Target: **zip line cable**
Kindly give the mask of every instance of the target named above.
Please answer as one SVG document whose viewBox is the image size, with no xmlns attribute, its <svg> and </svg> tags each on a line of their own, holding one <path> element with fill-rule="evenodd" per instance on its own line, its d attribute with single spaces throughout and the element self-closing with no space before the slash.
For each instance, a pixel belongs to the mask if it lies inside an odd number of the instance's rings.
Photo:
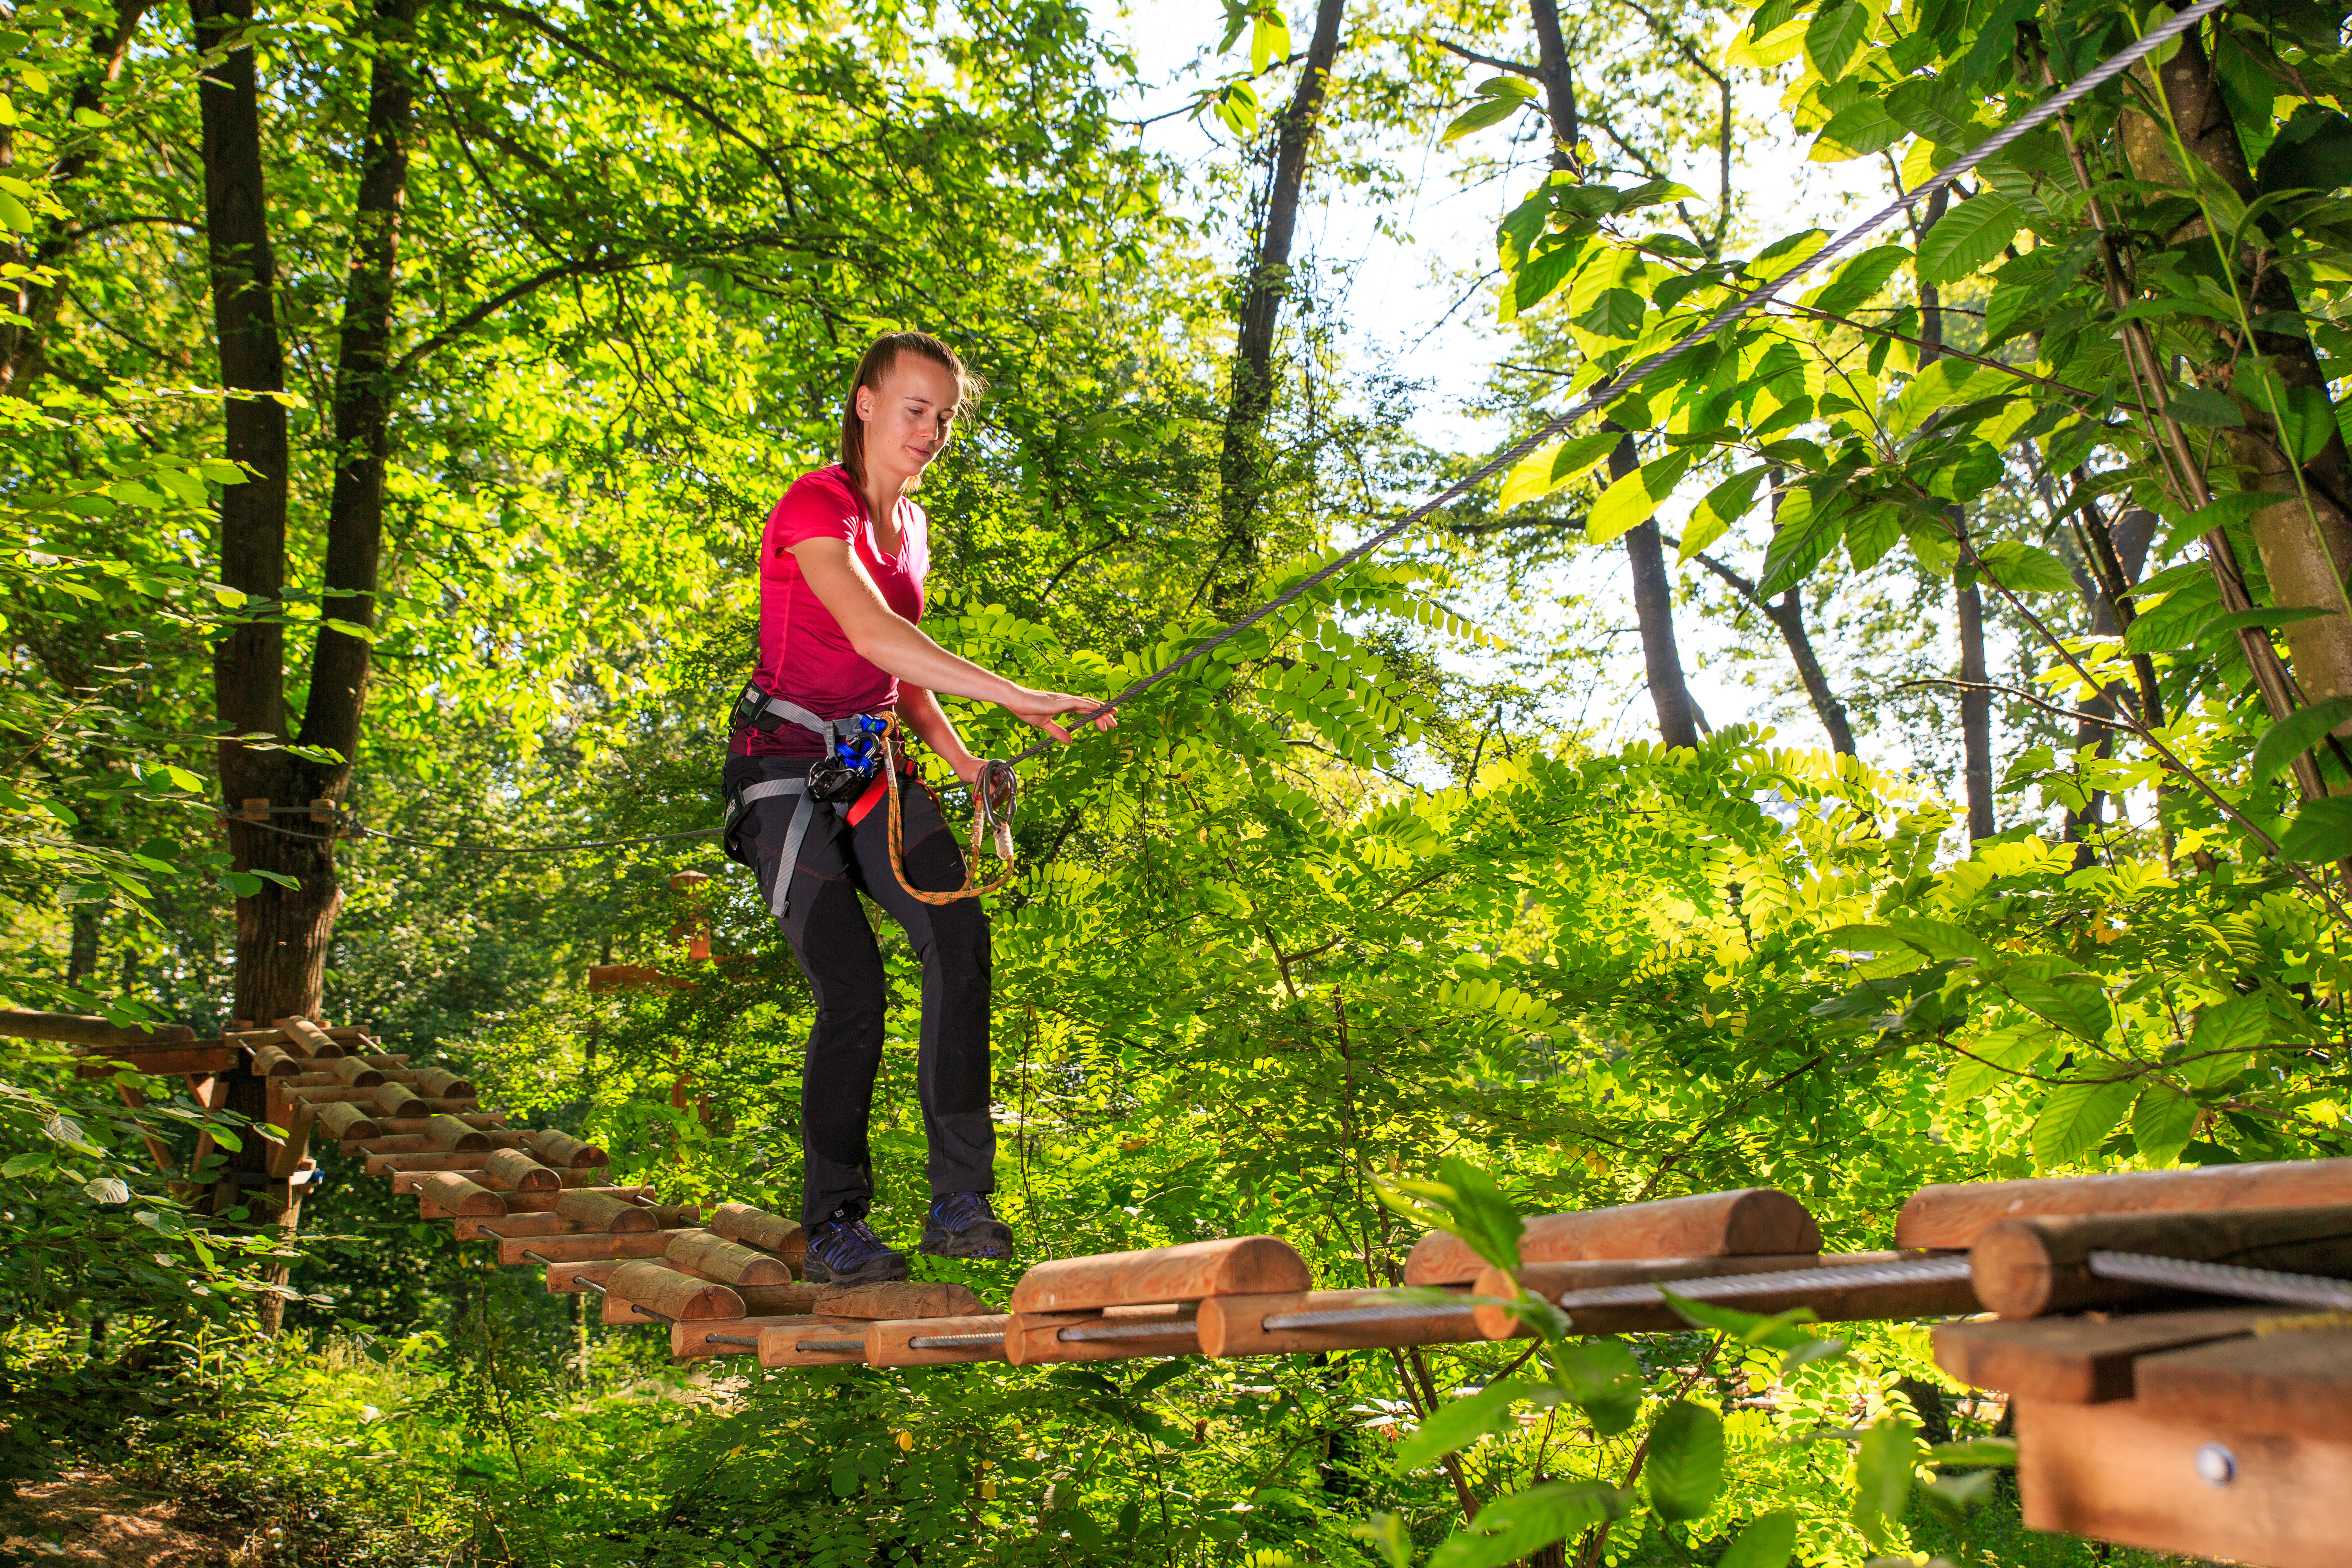
<svg viewBox="0 0 2352 1568">
<path fill-rule="evenodd" d="M 1956 183 L 1960 177 L 2043 125 L 2219 9 L 2227 0 L 2198 0 L 1937 172 L 1932 177 L 1841 234 L 1828 245 L 1717 312 L 1696 330 L 1599 384 L 1573 405 L 1278 595 L 1137 680 L 1077 721 L 1082 726 L 1118 709 L 1412 530 L 1434 513 L 1684 356 L 1709 338 L 1770 302 L 1783 288 L 1854 247 L 1892 220 Z M 512 847 L 427 843 L 359 827 L 359 834 L 408 846 L 483 854 L 563 853 L 717 836 L 719 828 L 583 843 Z M 1045 754 L 1061 743 L 1048 737 L 1007 759 L 1014 766 Z M 322 841 L 332 837 L 264 826 L 268 831 Z"/>
</svg>

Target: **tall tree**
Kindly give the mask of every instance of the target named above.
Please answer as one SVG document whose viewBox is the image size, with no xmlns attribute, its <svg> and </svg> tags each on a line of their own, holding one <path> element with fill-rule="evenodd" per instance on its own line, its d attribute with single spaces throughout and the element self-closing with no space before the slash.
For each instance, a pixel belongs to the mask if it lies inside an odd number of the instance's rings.
<svg viewBox="0 0 2352 1568">
<path fill-rule="evenodd" d="M 1212 568 L 1216 602 L 1224 605 L 1247 590 L 1259 561 L 1263 507 L 1270 467 L 1265 434 L 1276 390 L 1273 350 L 1282 306 L 1291 290 L 1291 261 L 1299 204 L 1339 43 L 1346 0 L 1319 0 L 1314 29 L 1292 98 L 1275 125 L 1273 163 L 1260 226 L 1237 313 L 1237 334 L 1220 460 L 1220 510 L 1223 536 L 1217 566 Z"/>
</svg>

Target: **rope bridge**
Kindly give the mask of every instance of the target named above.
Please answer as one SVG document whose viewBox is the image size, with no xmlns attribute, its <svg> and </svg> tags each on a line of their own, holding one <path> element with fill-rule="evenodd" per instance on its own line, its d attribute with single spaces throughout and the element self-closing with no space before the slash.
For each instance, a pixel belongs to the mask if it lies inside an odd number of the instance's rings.
<svg viewBox="0 0 2352 1568">
<path fill-rule="evenodd" d="M 239 1079 L 268 1106 L 266 1180 L 290 1217 L 324 1157 L 355 1163 L 467 1241 L 496 1247 L 500 1265 L 540 1268 L 551 1292 L 598 1295 L 604 1324 L 658 1328 L 678 1362 L 752 1356 L 762 1368 L 854 1365 L 896 1368 L 992 1362 L 1017 1366 L 1187 1355 L 1220 1358 L 1523 1340 L 1533 1302 L 1564 1312 L 1570 1334 L 1691 1332 L 1681 1301 L 1770 1314 L 1805 1308 L 1821 1322 L 1933 1320 L 1936 1358 L 1958 1381 L 2010 1395 L 2026 1523 L 2157 1549 L 2288 1568 L 2340 1564 L 2352 1484 L 2352 1159 L 1927 1186 L 1908 1199 L 1886 1251 L 1833 1254 L 1804 1205 L 1771 1188 L 1708 1194 L 1528 1219 L 1515 1271 L 1492 1267 L 1454 1235 L 1433 1232 L 1412 1248 L 1397 1288 L 1318 1289 L 1302 1257 L 1281 1238 L 1258 1235 L 1040 1262 L 1025 1271 L 1000 1312 L 956 1282 L 820 1285 L 803 1279 L 804 1235 L 797 1223 L 746 1203 L 671 1204 L 653 1185 L 611 1184 L 607 1152 L 559 1130 L 520 1128 L 481 1108 L 473 1084 L 449 1069 L 383 1051 L 365 1031 L 295 1016 L 202 1040 L 184 1026 L 138 1031 L 55 1015 L 0 1014 L 0 1032 L 76 1043 L 82 1076 L 184 1076 L 202 1104 L 226 1104 L 221 1085 Z M 246 1200 L 251 1181 L 216 1190 L 215 1207 Z"/>
</svg>

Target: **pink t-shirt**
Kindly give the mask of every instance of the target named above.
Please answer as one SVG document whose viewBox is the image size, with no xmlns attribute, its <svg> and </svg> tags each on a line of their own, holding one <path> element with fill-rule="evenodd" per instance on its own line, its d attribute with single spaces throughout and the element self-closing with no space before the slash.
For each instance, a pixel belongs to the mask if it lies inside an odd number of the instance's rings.
<svg viewBox="0 0 2352 1568">
<path fill-rule="evenodd" d="M 800 477 L 773 509 L 764 527 L 761 563 L 761 608 L 755 682 L 765 691 L 800 704 L 823 719 L 881 712 L 896 706 L 898 679 L 856 653 L 842 628 L 804 579 L 792 547 L 809 539 L 835 538 L 848 542 L 891 610 L 912 623 L 921 618 L 928 563 L 928 518 L 920 507 L 902 496 L 896 504 L 900 549 L 894 557 L 882 554 L 862 497 L 844 468 L 837 464 Z M 772 732 L 742 730 L 731 739 L 733 754 L 815 757 L 824 753 L 824 739 L 801 726 L 786 724 Z"/>
</svg>

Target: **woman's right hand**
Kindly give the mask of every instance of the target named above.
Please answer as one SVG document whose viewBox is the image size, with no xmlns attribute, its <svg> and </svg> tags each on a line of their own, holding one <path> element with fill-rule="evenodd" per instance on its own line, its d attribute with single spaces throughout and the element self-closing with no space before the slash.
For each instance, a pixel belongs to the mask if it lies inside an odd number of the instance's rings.
<svg viewBox="0 0 2352 1568">
<path fill-rule="evenodd" d="M 1068 693 L 1044 691 L 1016 686 L 1013 694 L 1001 701 L 1001 706 L 1056 741 L 1066 742 L 1072 738 L 1070 730 L 1053 721 L 1064 714 L 1076 711 L 1082 715 L 1081 722 L 1091 722 L 1097 731 L 1106 731 L 1117 726 L 1116 711 L 1103 707 L 1097 700 Z"/>
</svg>

